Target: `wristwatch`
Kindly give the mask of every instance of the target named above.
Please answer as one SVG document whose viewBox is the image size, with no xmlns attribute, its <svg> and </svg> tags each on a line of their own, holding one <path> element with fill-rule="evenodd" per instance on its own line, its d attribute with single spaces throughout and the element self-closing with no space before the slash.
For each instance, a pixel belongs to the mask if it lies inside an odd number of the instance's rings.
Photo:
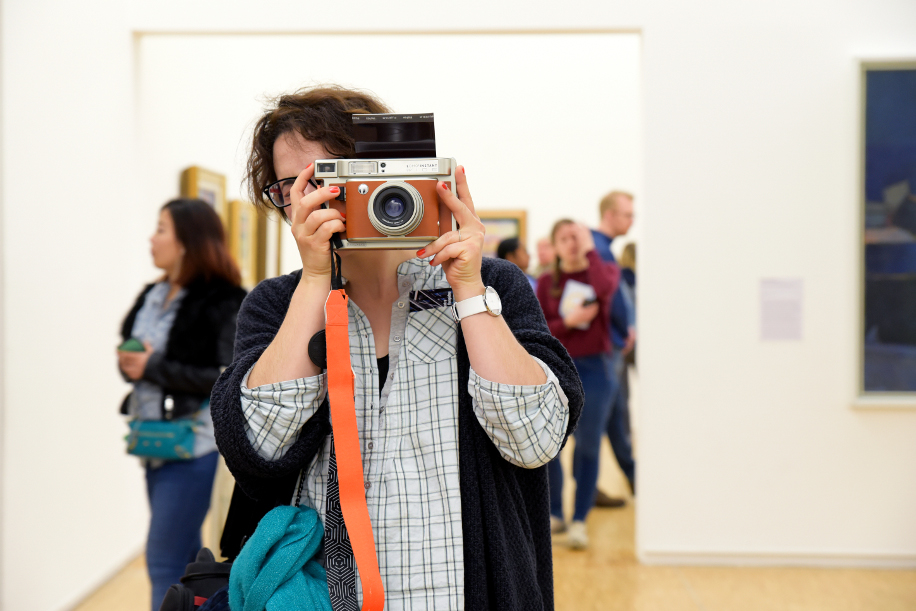
<svg viewBox="0 0 916 611">
<path fill-rule="evenodd" d="M 495 317 L 500 315 L 502 310 L 501 301 L 496 290 L 488 286 L 483 294 L 457 302 L 452 305 L 452 313 L 456 322 L 460 322 L 464 318 L 480 313 L 486 312 Z"/>
<path fill-rule="evenodd" d="M 501 301 L 496 290 L 488 286 L 483 294 L 457 302 L 452 305 L 452 313 L 456 322 L 460 322 L 462 319 L 479 313 L 486 312 L 495 317 L 501 315 L 502 310 Z"/>
</svg>

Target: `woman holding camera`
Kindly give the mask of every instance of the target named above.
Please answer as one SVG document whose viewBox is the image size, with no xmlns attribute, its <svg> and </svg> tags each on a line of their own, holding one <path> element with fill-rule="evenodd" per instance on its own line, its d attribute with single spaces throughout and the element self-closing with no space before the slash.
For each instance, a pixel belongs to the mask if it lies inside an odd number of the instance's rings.
<svg viewBox="0 0 916 611">
<path fill-rule="evenodd" d="M 555 223 L 551 233 L 551 240 L 556 252 L 556 261 L 553 270 L 542 275 L 538 281 L 537 294 L 552 334 L 562 342 L 572 357 L 583 384 L 585 399 L 580 425 L 575 435 L 573 475 L 576 481 L 575 508 L 572 522 L 569 528 L 569 544 L 575 549 L 584 549 L 588 544 L 585 518 L 594 504 L 599 467 L 600 444 L 611 406 L 611 346 L 609 336 L 610 305 L 620 277 L 620 271 L 616 265 L 604 262 L 596 251 L 591 232 L 586 226 L 564 219 Z M 563 472 L 557 457 L 549 464 L 552 531 L 558 533 L 566 530 L 562 505 Z M 564 300 L 564 291 L 577 286 L 581 295 L 591 295 L 586 301 L 568 294 Z M 581 283 L 568 288 L 570 282 Z"/>
<path fill-rule="evenodd" d="M 570 358 L 544 325 L 534 294 L 520 269 L 506 262 L 481 258 L 484 229 L 476 214 L 463 167 L 457 169 L 455 193 L 439 182 L 435 192 L 461 225 L 419 251 L 349 249 L 340 252 L 349 302 L 350 363 L 355 375 L 355 403 L 367 501 L 387 609 L 553 609 L 553 595 L 546 464 L 555 456 L 578 418 L 582 392 Z M 325 327 L 325 306 L 331 283 L 330 237 L 347 226 L 343 213 L 321 206 L 339 196 L 338 187 L 320 187 L 312 180 L 316 160 L 355 156 L 350 127 L 353 113 L 389 113 L 379 101 L 361 92 L 330 86 L 281 96 L 256 124 L 248 176 L 253 197 L 263 206 L 278 208 L 289 222 L 303 263 L 301 271 L 260 283 L 240 309 L 236 359 L 214 388 L 212 408 L 219 446 L 238 482 L 250 496 L 278 505 L 301 500 L 325 518 L 331 444 L 326 374 L 307 356 L 308 340 Z M 362 596 L 359 582 L 350 576 L 330 574 L 328 578 L 334 609 L 353 608 Z M 503 303 L 501 316 L 483 312 L 454 320 L 447 303 L 478 300 L 492 289 Z"/>
<path fill-rule="evenodd" d="M 218 456 L 208 404 L 210 392 L 221 371 L 232 360 L 236 316 L 246 292 L 239 286 L 240 272 L 227 251 L 222 223 L 210 205 L 198 199 L 177 199 L 169 202 L 161 208 L 156 231 L 150 241 L 154 265 L 165 273 L 160 280 L 145 287 L 123 323 L 121 332 L 125 342 L 118 350 L 119 370 L 135 387 L 122 406 L 122 412 L 133 417 L 135 423 L 167 420 L 179 427 L 185 419 L 193 419 L 193 448 L 186 448 L 187 454 L 165 460 L 161 444 L 155 453 L 144 454 L 142 446 L 128 450 L 142 458 L 145 468 L 151 518 L 146 549 L 147 566 L 152 585 L 152 610 L 157 611 L 170 584 L 177 583 L 201 546 L 200 530 L 209 505 Z"/>
</svg>

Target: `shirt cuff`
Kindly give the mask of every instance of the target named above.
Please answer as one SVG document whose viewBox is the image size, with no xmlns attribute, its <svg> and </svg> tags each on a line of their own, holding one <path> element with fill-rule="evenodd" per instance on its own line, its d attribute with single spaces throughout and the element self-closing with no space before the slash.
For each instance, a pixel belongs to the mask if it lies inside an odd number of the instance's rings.
<svg viewBox="0 0 916 611">
<path fill-rule="evenodd" d="M 241 407 L 246 420 L 245 430 L 246 436 L 259 455 L 268 460 L 279 460 L 295 442 L 303 425 L 311 418 L 323 402 L 327 391 L 326 374 L 259 386 L 253 389 L 248 388 L 248 380 L 253 366 L 241 381 Z"/>
<path fill-rule="evenodd" d="M 533 468 L 544 465 L 557 455 L 565 437 L 569 415 L 568 400 L 557 378 L 547 365 L 535 357 L 531 357 L 542 367 L 548 380 L 542 385 L 512 385 L 491 382 L 480 377 L 472 368 L 469 376 L 468 387 L 476 417 L 494 444 L 506 460 L 520 467 Z"/>
</svg>

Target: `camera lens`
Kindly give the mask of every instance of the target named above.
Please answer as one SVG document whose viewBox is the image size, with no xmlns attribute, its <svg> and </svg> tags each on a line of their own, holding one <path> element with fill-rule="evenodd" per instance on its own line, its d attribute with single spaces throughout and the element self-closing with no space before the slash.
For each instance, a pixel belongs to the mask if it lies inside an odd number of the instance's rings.
<svg viewBox="0 0 916 611">
<path fill-rule="evenodd" d="M 382 233 L 391 233 L 391 230 L 397 231 L 410 221 L 413 215 L 414 203 L 405 190 L 399 187 L 384 188 L 383 192 L 377 197 L 373 207 L 376 217 L 381 224 L 389 230 Z"/>
<path fill-rule="evenodd" d="M 390 237 L 407 235 L 418 227 L 423 217 L 423 200 L 418 191 L 410 184 L 400 181 L 390 181 L 381 186 L 373 192 L 368 203 L 369 222 L 382 234 Z"/>
<path fill-rule="evenodd" d="M 403 213 L 405 209 L 405 204 L 401 198 L 397 196 L 393 196 L 385 201 L 384 208 L 385 214 L 390 217 L 395 218 L 400 217 Z"/>
</svg>

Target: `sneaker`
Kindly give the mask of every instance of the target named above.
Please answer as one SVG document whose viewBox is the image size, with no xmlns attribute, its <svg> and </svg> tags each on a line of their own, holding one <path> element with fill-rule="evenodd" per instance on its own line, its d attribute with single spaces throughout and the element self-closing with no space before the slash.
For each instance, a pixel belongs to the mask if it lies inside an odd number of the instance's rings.
<svg viewBox="0 0 916 611">
<path fill-rule="evenodd" d="M 626 506 L 626 500 L 622 498 L 611 497 L 599 489 L 597 489 L 596 494 L 595 506 L 601 508 L 620 508 Z"/>
<path fill-rule="evenodd" d="M 567 530 L 567 526 L 565 522 L 561 519 L 551 515 L 550 519 L 551 529 L 551 534 L 554 535 L 565 533 Z"/>
<path fill-rule="evenodd" d="M 571 548 L 577 550 L 583 550 L 587 548 L 588 544 L 588 536 L 585 521 L 574 521 L 569 525 L 568 543 Z"/>
</svg>

